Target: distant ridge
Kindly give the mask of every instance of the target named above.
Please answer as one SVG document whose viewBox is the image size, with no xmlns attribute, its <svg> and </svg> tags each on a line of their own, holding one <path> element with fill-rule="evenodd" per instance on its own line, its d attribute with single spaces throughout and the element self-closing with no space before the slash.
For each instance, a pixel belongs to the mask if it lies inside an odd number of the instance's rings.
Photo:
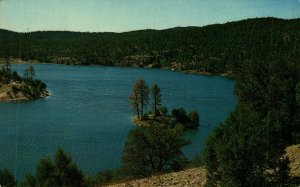
<svg viewBox="0 0 300 187">
<path fill-rule="evenodd" d="M 270 17 L 268 18 L 254 18 L 222 24 L 217 24 L 200 27 L 191 26 L 189 27 L 178 27 L 161 30 L 155 30 L 149 29 L 119 33 L 107 32 L 100 33 L 90 32 L 54 31 L 38 31 L 27 33 L 21 33 L 0 29 L 0 51 L 0 58 L 21 58 L 24 60 L 37 60 L 41 62 L 80 65 L 107 65 L 149 67 L 167 68 L 178 71 L 183 71 L 204 72 L 214 74 L 230 73 L 234 74 L 240 71 L 245 61 L 251 59 L 264 61 L 262 60 L 278 59 L 283 57 L 293 58 L 299 53 L 300 35 L 300 19 L 283 19 Z"/>
</svg>

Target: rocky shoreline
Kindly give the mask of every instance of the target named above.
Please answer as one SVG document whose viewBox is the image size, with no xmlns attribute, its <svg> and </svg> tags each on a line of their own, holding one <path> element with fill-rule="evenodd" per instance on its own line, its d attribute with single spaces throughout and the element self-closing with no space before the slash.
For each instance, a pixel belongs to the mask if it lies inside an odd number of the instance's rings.
<svg viewBox="0 0 300 187">
<path fill-rule="evenodd" d="M 217 75 L 225 77 L 234 78 L 236 75 L 234 73 L 230 72 L 228 72 L 220 74 L 214 74 L 210 72 L 207 71 L 194 69 L 190 70 L 182 70 L 178 67 L 177 66 L 173 67 L 158 67 L 149 65 L 145 66 L 141 66 L 134 64 L 129 64 L 125 65 L 119 64 L 114 65 L 117 67 L 131 67 L 136 68 L 155 69 L 160 69 L 172 71 L 182 73 L 190 74 L 203 75 L 210 76 Z M 21 59 L 16 58 L 14 59 L 13 59 L 11 63 L 14 64 L 46 64 L 48 63 L 37 61 L 39 60 L 29 60 L 25 61 Z M 81 65 L 80 63 L 68 64 L 61 63 L 57 63 L 53 62 L 53 64 L 58 64 L 71 65 L 76 66 Z M 0 64 L 4 64 L 5 59 L 1 58 L 0 59 Z M 104 66 L 102 65 L 92 64 L 89 66 Z"/>
<path fill-rule="evenodd" d="M 13 82 L 7 85 L 3 84 L 1 85 L 0 83 L 0 102 L 17 101 L 26 101 L 34 99 L 40 99 L 49 96 L 49 92 L 47 90 L 43 90 L 38 93 L 33 93 L 31 86 L 30 86 L 24 82 Z M 25 88 L 29 90 L 32 94 L 23 94 L 25 93 L 21 90 L 25 89 Z"/>
</svg>

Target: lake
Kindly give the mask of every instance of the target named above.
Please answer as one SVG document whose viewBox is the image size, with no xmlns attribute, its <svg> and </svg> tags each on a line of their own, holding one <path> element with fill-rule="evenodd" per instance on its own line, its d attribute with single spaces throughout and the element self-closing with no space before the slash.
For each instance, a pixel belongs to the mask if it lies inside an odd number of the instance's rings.
<svg viewBox="0 0 300 187">
<path fill-rule="evenodd" d="M 209 76 L 181 73 L 158 69 L 148 69 L 113 67 L 70 66 L 53 64 L 34 64 L 37 77 L 46 83 L 51 95 L 44 99 L 21 102 L 0 102 L 0 139 L 0 168 L 7 168 L 16 175 L 17 179 L 22 179 L 26 174 L 35 172 L 36 162 L 47 155 L 53 156 L 58 146 L 62 147 L 66 152 L 70 152 L 77 165 L 84 171 L 93 174 L 105 169 L 118 168 L 121 164 L 121 157 L 123 146 L 129 131 L 135 127 L 131 121 L 133 114 L 128 97 L 136 80 L 143 78 L 148 85 L 158 84 L 162 92 L 162 102 L 170 111 L 174 108 L 183 107 L 188 111 L 195 110 L 199 112 L 201 127 L 197 130 L 190 130 L 185 132 L 185 136 L 192 140 L 192 144 L 184 149 L 184 154 L 191 159 L 197 152 L 201 153 L 205 139 L 215 126 L 224 120 L 229 112 L 234 110 L 237 101 L 233 93 L 234 81 L 220 76 Z M 20 64 L 11 66 L 23 76 L 24 69 L 30 64 Z"/>
</svg>

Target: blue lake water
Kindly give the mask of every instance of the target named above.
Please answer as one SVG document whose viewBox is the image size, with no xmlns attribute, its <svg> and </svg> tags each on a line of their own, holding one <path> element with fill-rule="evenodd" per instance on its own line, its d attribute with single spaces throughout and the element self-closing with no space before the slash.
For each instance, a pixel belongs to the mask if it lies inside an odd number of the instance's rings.
<svg viewBox="0 0 300 187">
<path fill-rule="evenodd" d="M 187 131 L 184 135 L 194 142 L 183 150 L 186 156 L 192 158 L 196 152 L 201 152 L 205 139 L 214 127 L 224 120 L 227 114 L 235 108 L 237 98 L 233 95 L 234 81 L 220 76 L 206 76 L 180 73 L 157 69 L 147 69 L 112 67 L 98 67 L 70 66 L 51 64 L 34 64 L 38 78 L 46 83 L 51 95 L 44 99 L 26 102 L 0 102 L 0 168 L 8 168 L 19 180 L 29 173 L 34 173 L 36 162 L 47 155 L 53 156 L 58 146 L 62 147 L 66 152 L 71 152 L 73 158 L 79 167 L 84 171 L 93 174 L 105 169 L 118 168 L 121 163 L 121 156 L 124 143 L 130 130 L 135 127 L 130 120 L 133 115 L 128 97 L 136 80 L 143 78 L 148 85 L 158 84 L 161 89 L 163 97 L 162 102 L 170 111 L 174 108 L 183 107 L 188 111 L 195 110 L 199 112 L 201 125 L 200 129 Z M 29 64 L 22 64 L 11 67 L 22 75 L 25 68 Z"/>
</svg>

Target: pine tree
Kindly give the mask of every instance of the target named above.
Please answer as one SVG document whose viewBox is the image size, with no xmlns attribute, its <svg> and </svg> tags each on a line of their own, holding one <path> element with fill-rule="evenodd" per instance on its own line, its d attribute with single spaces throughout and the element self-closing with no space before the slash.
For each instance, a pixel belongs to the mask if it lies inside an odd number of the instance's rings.
<svg viewBox="0 0 300 187">
<path fill-rule="evenodd" d="M 151 89 L 152 99 L 152 109 L 155 116 L 159 114 L 158 109 L 159 106 L 161 106 L 162 96 L 160 92 L 161 92 L 160 87 L 159 89 L 158 85 L 154 84 L 156 85 L 153 85 Z"/>
<path fill-rule="evenodd" d="M 135 84 L 132 93 L 129 97 L 130 100 L 134 111 L 137 113 L 139 119 L 142 120 L 144 115 L 144 111 L 146 107 L 147 108 L 149 100 L 149 90 L 144 80 L 140 79 Z"/>
<path fill-rule="evenodd" d="M 261 119 L 259 114 L 250 107 L 252 106 L 240 105 L 235 112 L 231 113 L 224 123 L 215 129 L 206 142 L 203 152 L 203 159 L 208 172 L 207 175 L 208 179 L 207 184 L 209 186 L 217 186 L 217 184 L 221 186 L 266 186 L 283 185 L 287 182 L 288 174 L 288 161 L 282 157 L 285 145 L 283 141 L 279 138 L 281 134 L 281 125 L 268 117 Z"/>
</svg>

